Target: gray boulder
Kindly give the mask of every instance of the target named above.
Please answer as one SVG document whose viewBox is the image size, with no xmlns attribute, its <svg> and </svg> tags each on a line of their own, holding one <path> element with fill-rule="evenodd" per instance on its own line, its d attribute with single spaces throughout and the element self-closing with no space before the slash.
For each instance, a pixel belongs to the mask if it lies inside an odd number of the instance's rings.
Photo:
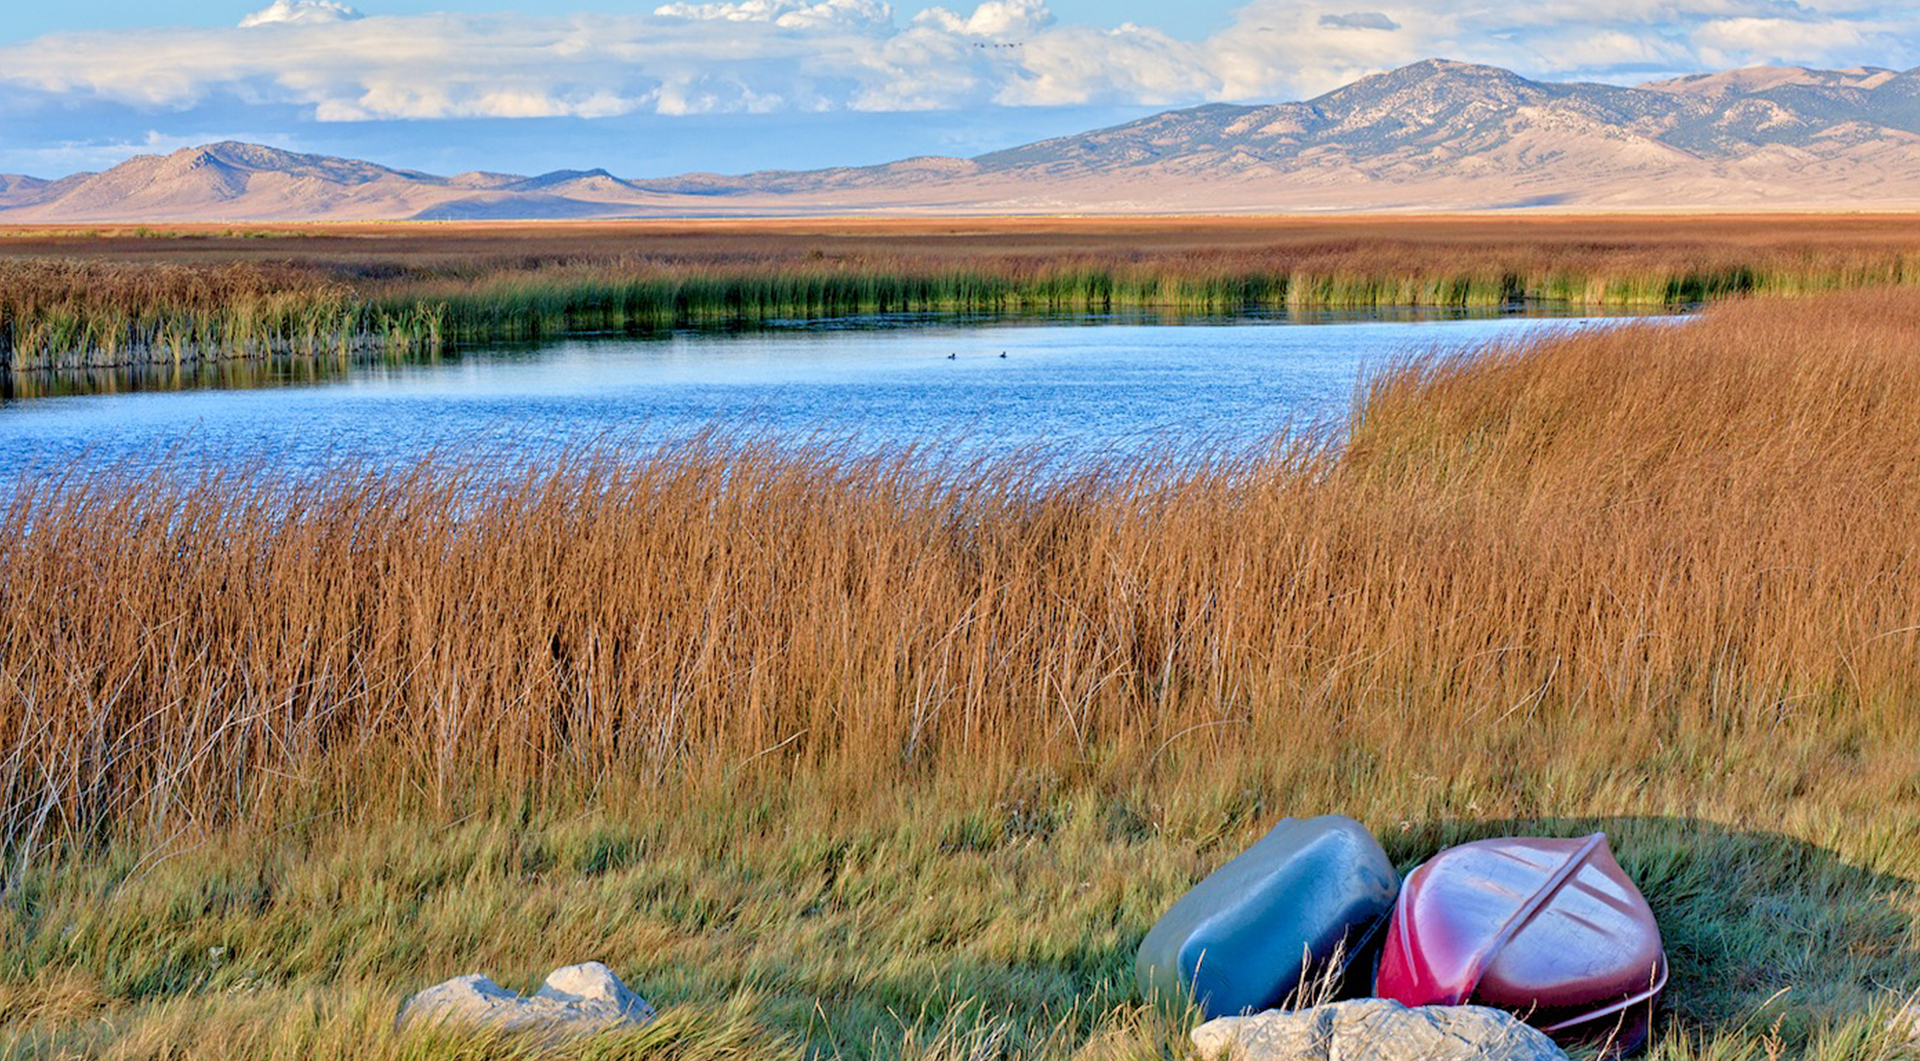
<svg viewBox="0 0 1920 1061">
<path fill-rule="evenodd" d="M 403 1003 L 395 1025 L 397 1030 L 428 1026 L 449 1026 L 537 1032 L 544 1038 L 585 1034 L 620 1027 L 641 1027 L 655 1020 L 656 1011 L 600 962 L 589 962 L 555 969 L 532 997 L 523 997 L 478 974 L 457 977 L 420 992 Z"/>
<path fill-rule="evenodd" d="M 1409 1008 L 1388 999 L 1359 999 L 1290 1012 L 1277 1011 L 1211 1020 L 1194 1029 L 1190 1036 L 1201 1057 L 1211 1061 L 1567 1061 L 1567 1056 L 1550 1038 L 1502 1011 L 1475 1006 Z"/>
</svg>

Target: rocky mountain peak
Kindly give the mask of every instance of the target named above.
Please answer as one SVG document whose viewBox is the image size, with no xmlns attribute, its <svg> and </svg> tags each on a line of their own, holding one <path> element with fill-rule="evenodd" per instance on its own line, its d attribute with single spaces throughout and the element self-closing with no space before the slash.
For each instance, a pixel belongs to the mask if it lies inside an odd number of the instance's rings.
<svg viewBox="0 0 1920 1061">
<path fill-rule="evenodd" d="M 1368 77 L 1308 101 L 1307 105 L 1323 115 L 1341 131 L 1390 139 L 1429 134 L 1451 135 L 1477 123 L 1520 106 L 1543 101 L 1555 95 L 1554 89 L 1499 68 L 1436 58 Z"/>
<path fill-rule="evenodd" d="M 1358 102 L 1364 100 L 1420 94 L 1435 96 L 1505 97 L 1543 87 L 1510 71 L 1495 67 L 1443 59 L 1429 59 L 1396 69 L 1368 76 L 1309 101 L 1316 105 L 1329 101 Z"/>
</svg>

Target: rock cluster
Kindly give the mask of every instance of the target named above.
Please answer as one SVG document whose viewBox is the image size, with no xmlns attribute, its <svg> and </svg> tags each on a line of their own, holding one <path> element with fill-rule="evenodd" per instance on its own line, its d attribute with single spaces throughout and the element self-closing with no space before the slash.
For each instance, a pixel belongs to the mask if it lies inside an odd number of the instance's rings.
<svg viewBox="0 0 1920 1061">
<path fill-rule="evenodd" d="M 1271 1011 L 1248 1016 L 1224 1017 L 1203 1023 L 1190 1034 L 1198 1053 L 1209 1061 L 1497 1061 L 1567 1061 L 1567 1056 L 1551 1039 L 1505 1012 L 1480 1006 L 1430 1006 L 1411 1008 L 1385 999 L 1361 999 L 1294 1011 Z"/>
<path fill-rule="evenodd" d="M 554 970 L 534 996 L 524 997 L 500 986 L 486 976 L 475 974 L 453 978 L 410 997 L 402 1006 L 395 1025 L 398 1030 L 435 1025 L 531 1032 L 555 1038 L 651 1023 L 656 1017 L 655 1009 L 599 962 L 587 962 Z"/>
</svg>

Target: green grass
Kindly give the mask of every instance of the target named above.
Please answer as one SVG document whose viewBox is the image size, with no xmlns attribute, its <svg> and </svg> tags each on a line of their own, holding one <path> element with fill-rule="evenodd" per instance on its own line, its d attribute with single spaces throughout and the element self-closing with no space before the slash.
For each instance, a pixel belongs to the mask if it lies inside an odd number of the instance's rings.
<svg viewBox="0 0 1920 1061">
<path fill-rule="evenodd" d="M 1676 272 L 1661 267 L 1623 273 L 1550 270 L 1536 274 L 1380 268 L 1363 272 L 1210 272 L 1087 266 L 996 271 L 908 272 L 879 268 L 716 271 L 660 270 L 650 275 L 624 275 L 612 268 L 552 269 L 518 275 L 488 275 L 456 282 L 425 282 L 371 303 L 370 312 L 387 321 L 429 312 L 446 338 L 470 341 L 536 338 L 569 332 L 656 329 L 696 323 L 762 321 L 886 313 L 1097 313 L 1141 309 L 1210 314 L 1382 307 L 1486 308 L 1520 304 L 1602 307 L 1668 307 L 1745 294 L 1801 293 L 1908 283 L 1920 276 L 1920 265 L 1894 257 L 1862 268 L 1825 263 L 1767 270 L 1739 267 Z"/>
<path fill-rule="evenodd" d="M 1586 307 L 1671 307 L 1748 294 L 1794 294 L 1911 284 L 1920 278 L 1920 254 L 1764 256 L 1754 265 L 1727 260 L 1539 260 L 1504 268 L 1470 256 L 1411 266 L 1385 249 L 1326 262 L 1292 265 L 1280 258 L 1257 267 L 1196 260 L 1139 263 L 1011 258 L 960 265 L 936 260 L 628 260 L 497 264 L 454 269 L 409 268 L 385 278 L 287 268 L 263 272 L 231 263 L 218 269 L 32 260 L 0 261 L 0 366 L 15 372 L 140 364 L 188 364 L 217 359 L 340 359 L 437 350 L 445 343 L 529 340 L 580 332 L 635 332 L 689 325 L 895 313 L 1102 313 L 1127 310 L 1212 314 L 1389 306 L 1479 308 L 1526 304 Z"/>
<path fill-rule="evenodd" d="M 1403 868 L 1446 843 L 1516 831 L 1571 835 L 1601 827 L 1659 915 L 1673 965 L 1670 1007 L 1653 1058 L 1896 1058 L 1893 1044 L 1876 1039 L 1887 1005 L 1920 986 L 1920 895 L 1911 791 L 1854 812 L 1812 793 L 1771 815 L 1709 796 L 1717 782 L 1747 792 L 1778 763 L 1714 761 L 1705 744 L 1594 776 L 1553 762 L 1495 768 L 1492 755 L 1448 780 L 1375 761 L 1358 745 L 1345 760 L 1306 770 L 1238 756 L 1167 755 L 1150 775 L 1100 767 L 1016 773 L 994 782 L 912 779 L 857 793 L 833 776 L 752 775 L 696 782 L 672 797 L 624 785 L 595 799 L 476 810 L 451 824 L 433 817 L 349 823 L 328 814 L 268 832 L 231 830 L 148 849 L 119 845 L 28 875 L 0 921 L 0 1057 L 506 1057 L 526 1043 L 393 1037 L 389 1027 L 402 995 L 458 973 L 484 971 L 514 989 L 531 990 L 554 965 L 603 959 L 667 1014 L 660 1028 L 582 1046 L 565 1056 L 622 1056 L 643 1044 L 664 1057 L 1182 1057 L 1186 1023 L 1143 1007 L 1131 988 L 1131 954 L 1149 925 L 1181 891 L 1283 816 L 1343 808 L 1365 817 Z M 1799 732 L 1782 743 L 1803 756 L 1829 751 L 1827 737 Z M 1520 806 L 1574 811 L 1501 818 Z M 1586 816 L 1596 806 L 1632 812 Z"/>
</svg>

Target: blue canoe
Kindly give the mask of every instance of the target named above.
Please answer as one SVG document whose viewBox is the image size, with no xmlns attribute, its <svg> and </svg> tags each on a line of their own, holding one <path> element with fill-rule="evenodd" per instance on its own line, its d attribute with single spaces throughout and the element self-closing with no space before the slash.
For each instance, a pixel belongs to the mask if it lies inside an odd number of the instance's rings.
<svg viewBox="0 0 1920 1061">
<path fill-rule="evenodd" d="M 1206 1018 L 1267 1010 L 1283 1002 L 1307 974 L 1318 975 L 1338 952 L 1350 959 L 1363 941 L 1392 912 L 1400 880 L 1377 840 L 1358 822 L 1339 815 L 1306 819 L 1286 819 L 1244 853 L 1219 868 L 1178 901 L 1150 930 L 1136 956 L 1136 978 L 1143 998 L 1165 1004 L 1195 1004 Z"/>
</svg>

